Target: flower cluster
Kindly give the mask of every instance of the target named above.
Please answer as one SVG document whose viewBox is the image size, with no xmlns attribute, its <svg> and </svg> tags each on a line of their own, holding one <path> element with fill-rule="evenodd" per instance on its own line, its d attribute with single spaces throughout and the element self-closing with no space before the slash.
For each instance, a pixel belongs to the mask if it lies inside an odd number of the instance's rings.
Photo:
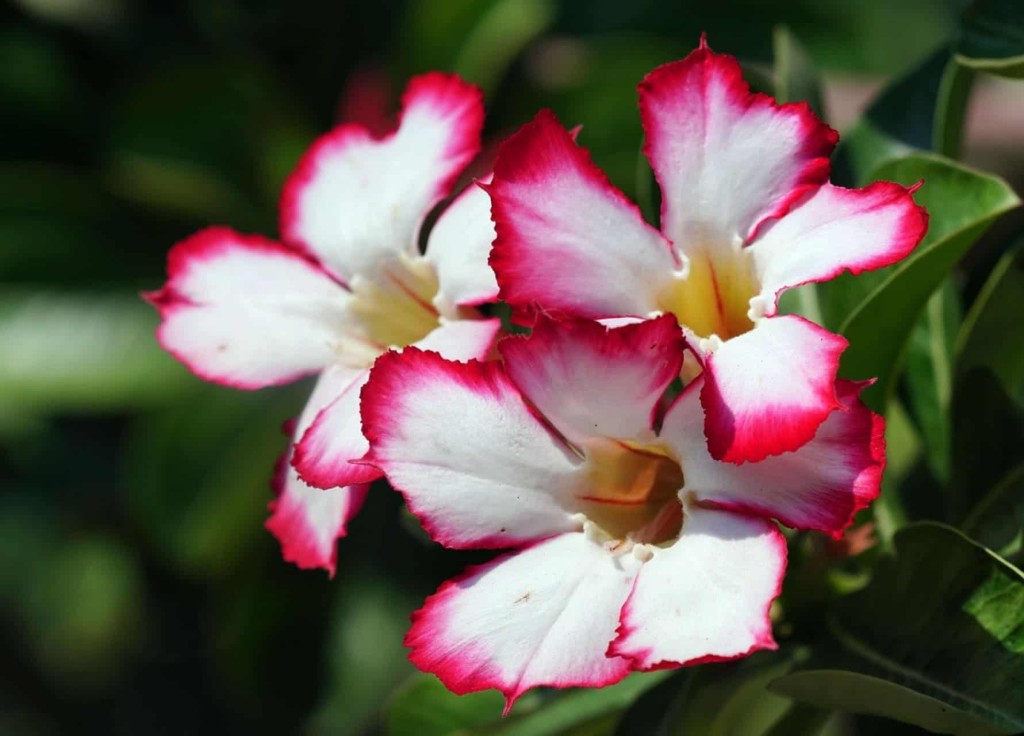
<svg viewBox="0 0 1024 736">
<path fill-rule="evenodd" d="M 336 546 L 373 480 L 385 475 L 432 537 L 446 547 L 513 550 L 445 584 L 415 616 L 407 640 L 413 661 L 459 693 L 497 687 L 510 703 L 532 686 L 602 686 L 635 671 L 734 658 L 775 646 L 769 612 L 786 568 L 786 542 L 777 524 L 839 535 L 878 494 L 884 461 L 883 422 L 857 398 L 862 385 L 836 378 L 846 340 L 799 316 L 779 314 L 778 298 L 788 288 L 891 264 L 907 255 L 923 237 L 928 219 L 907 188 L 883 181 L 854 191 L 829 184 L 829 156 L 838 136 L 803 104 L 781 105 L 749 89 L 734 58 L 713 53 L 704 42 L 685 59 L 653 70 L 640 84 L 640 109 L 650 162 L 661 189 L 661 229 L 649 225 L 550 112 L 543 112 L 501 145 L 491 174 L 462 189 L 424 234 L 423 223 L 480 148 L 483 110 L 481 93 L 450 75 L 430 74 L 411 80 L 396 130 L 378 139 L 359 126 L 343 125 L 313 144 L 289 180 L 282 199 L 280 243 L 218 227 L 201 232 L 171 250 L 168 283 L 149 297 L 161 312 L 160 342 L 204 379 L 254 389 L 320 373 L 278 474 L 269 528 L 280 540 L 286 558 L 304 567 L 336 568 Z M 502 336 L 486 305 L 501 299 L 530 336 Z"/>
</svg>

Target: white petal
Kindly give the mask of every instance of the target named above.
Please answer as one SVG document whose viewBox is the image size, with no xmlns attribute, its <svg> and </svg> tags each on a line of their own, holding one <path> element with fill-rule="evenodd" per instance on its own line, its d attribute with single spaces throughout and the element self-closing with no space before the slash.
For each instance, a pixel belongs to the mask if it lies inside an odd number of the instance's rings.
<svg viewBox="0 0 1024 736">
<path fill-rule="evenodd" d="M 285 186 L 281 206 L 281 228 L 284 239 L 313 253 L 337 275 L 349 283 L 356 275 L 384 284 L 387 267 L 402 256 L 415 256 L 420 224 L 433 206 L 448 194 L 456 176 L 479 150 L 483 111 L 481 91 L 451 75 L 432 73 L 411 79 L 403 98 L 403 110 L 397 132 L 377 140 L 359 125 L 343 125 L 317 141 L 306 154 Z"/>
<path fill-rule="evenodd" d="M 350 294 L 327 274 L 299 254 L 256 236 L 244 236 L 224 228 L 209 228 L 174 246 L 169 256 L 167 285 L 149 298 L 159 308 L 163 321 L 157 333 L 161 344 L 202 378 L 244 389 L 283 383 L 316 371 L 340 359 L 364 360 L 369 346 L 355 336 L 359 333 L 346 312 Z"/>
<path fill-rule="evenodd" d="M 614 555 L 581 533 L 564 534 L 491 563 L 470 569 L 466 574 L 443 585 L 413 617 L 413 626 L 406 638 L 411 660 L 421 669 L 436 674 L 449 689 L 460 694 L 496 687 L 505 695 L 509 705 L 527 689 L 543 685 L 558 687 L 585 686 L 601 687 L 621 680 L 630 670 L 627 660 L 604 655 L 617 627 L 619 613 L 640 564 L 632 554 Z"/>
<path fill-rule="evenodd" d="M 451 363 L 432 353 L 408 348 L 401 353 L 389 353 L 378 359 L 362 395 L 363 428 L 372 448 L 368 459 L 381 468 L 434 539 L 449 547 L 508 547 L 581 527 L 575 516 L 573 490 L 580 483 L 580 462 L 562 442 L 552 435 L 527 405 L 498 362 Z"/>
<path fill-rule="evenodd" d="M 456 305 L 476 305 L 495 300 L 498 292 L 498 286 L 488 260 L 495 233 L 490 211 L 490 198 L 482 188 L 472 182 L 441 214 L 430 233 L 425 254 L 437 270 L 440 291 L 434 302 L 440 306 L 442 301 Z M 490 183 L 491 176 L 486 176 L 480 183 Z"/>
<path fill-rule="evenodd" d="M 739 658 L 759 649 L 775 649 L 769 612 L 772 601 L 779 595 L 786 564 L 786 541 L 772 523 L 728 512 L 691 507 L 687 509 L 681 535 L 669 548 L 653 548 L 653 558 L 645 563 L 622 610 L 620 631 L 608 652 L 631 658 L 638 670 Z"/>
</svg>

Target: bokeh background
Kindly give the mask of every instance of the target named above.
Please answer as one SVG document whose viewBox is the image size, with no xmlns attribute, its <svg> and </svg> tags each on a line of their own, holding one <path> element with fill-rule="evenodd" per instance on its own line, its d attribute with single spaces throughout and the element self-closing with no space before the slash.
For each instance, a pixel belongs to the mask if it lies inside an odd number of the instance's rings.
<svg viewBox="0 0 1024 736">
<path fill-rule="evenodd" d="M 0 641 L 0 734 L 380 733 L 381 709 L 412 672 L 401 643 L 410 613 L 438 583 L 477 558 L 446 552 L 429 543 L 386 485 L 378 483 L 341 547 L 338 576 L 304 572 L 282 561 L 275 540 L 264 530 L 271 466 L 286 444 L 280 426 L 301 409 L 309 384 L 249 393 L 204 384 L 160 351 L 153 337 L 157 316 L 137 295 L 162 284 L 167 248 L 203 225 L 222 224 L 274 236 L 277 200 L 283 179 L 313 138 L 344 118 L 385 128 L 407 77 L 431 69 L 455 70 L 484 88 L 488 99 L 487 158 L 499 141 L 542 107 L 552 107 L 566 124 L 584 123 L 581 140 L 615 182 L 631 195 L 650 181 L 636 166 L 641 136 L 634 86 L 653 65 L 685 56 L 705 30 L 714 49 L 738 55 L 755 73 L 772 62 L 772 33 L 782 23 L 802 42 L 825 78 L 825 115 L 842 132 L 881 85 L 951 40 L 961 4 L 939 0 L 675 0 L 373 0 L 369 2 L 18 0 L 0 9 L 0 149 Z M 1011 83 L 982 80 L 968 122 L 965 158 L 1023 187 L 1024 107 Z"/>
</svg>

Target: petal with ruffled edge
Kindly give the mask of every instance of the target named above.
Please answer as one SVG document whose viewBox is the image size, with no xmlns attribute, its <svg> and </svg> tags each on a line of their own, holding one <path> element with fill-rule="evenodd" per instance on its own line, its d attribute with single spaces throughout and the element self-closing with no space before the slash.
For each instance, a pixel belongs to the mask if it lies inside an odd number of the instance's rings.
<svg viewBox="0 0 1024 736">
<path fill-rule="evenodd" d="M 499 363 L 458 363 L 444 360 L 434 353 L 408 348 L 401 353 L 388 353 L 378 359 L 362 392 L 362 425 L 372 448 L 366 459 L 381 468 L 435 541 L 454 548 L 503 548 L 581 528 L 581 520 L 574 516 L 573 491 L 580 483 L 580 461 L 542 422 L 528 406 Z"/>
<path fill-rule="evenodd" d="M 543 111 L 503 144 L 496 160 L 490 192 L 497 236 L 489 260 L 501 287 L 501 298 L 518 308 L 532 308 L 594 318 L 647 315 L 658 308 L 655 295 L 670 282 L 677 267 L 670 245 L 656 230 L 645 223 L 638 208 L 608 180 L 550 111 Z"/>
<path fill-rule="evenodd" d="M 847 270 L 854 274 L 887 266 L 907 256 L 923 238 L 928 224 L 927 212 L 913 201 L 913 189 L 889 182 L 876 182 L 863 189 L 848 189 L 825 184 L 781 219 L 767 227 L 747 249 L 753 258 L 761 287 L 759 296 L 766 315 L 775 314 L 778 295 L 785 290 L 802 284 L 829 280 Z"/>
<path fill-rule="evenodd" d="M 776 527 L 766 520 L 688 505 L 679 539 L 666 548 L 652 548 L 653 558 L 645 563 L 620 614 L 621 621 L 616 638 L 607 649 L 609 654 L 629 658 L 636 669 L 646 670 L 734 659 L 761 649 L 776 649 L 769 613 L 771 603 L 779 595 L 787 557 L 786 541 Z"/>
<path fill-rule="evenodd" d="M 615 633 L 620 611 L 640 564 L 632 554 L 614 555 L 581 533 L 564 534 L 485 565 L 472 568 L 462 576 L 444 584 L 413 617 L 413 625 L 404 642 L 411 648 L 410 660 L 420 668 L 437 675 L 448 688 L 459 695 L 493 687 L 505 694 L 508 709 L 521 694 L 532 687 L 606 686 L 621 680 L 630 670 L 629 661 L 604 654 Z"/>
<path fill-rule="evenodd" d="M 284 559 L 304 569 L 323 568 L 333 577 L 337 561 L 337 540 L 347 534 L 347 522 L 357 513 L 370 486 L 362 484 L 324 490 L 311 487 L 301 480 L 290 462 L 291 446 L 278 463 L 273 483 L 276 498 L 269 504 L 271 514 L 265 526 L 280 542 Z M 360 382 L 367 371 L 355 371 L 336 366 L 328 369 L 322 374 L 297 423 L 293 435 L 297 439 L 303 434 L 322 408 L 355 382 Z"/>
<path fill-rule="evenodd" d="M 858 396 L 864 384 L 841 380 L 837 382 L 836 391 L 842 408 L 829 414 L 812 439 L 797 450 L 740 465 L 715 461 L 708 453 L 703 433 L 704 415 L 699 399 L 702 377 L 686 388 L 666 414 L 660 436 L 675 452 L 685 471 L 685 492 L 694 494 L 699 500 L 722 508 L 775 518 L 790 527 L 823 531 L 838 537 L 852 521 L 855 513 L 878 497 L 885 461 L 884 420 L 864 406 Z"/>
<path fill-rule="evenodd" d="M 788 315 L 760 320 L 752 331 L 726 341 L 705 358 L 705 380 L 700 397 L 706 414 L 706 437 L 712 458 L 731 462 L 755 462 L 769 456 L 797 449 L 811 439 L 821 424 L 833 410 L 842 407 L 836 398 L 835 379 L 840 355 L 848 344 L 845 339 L 797 316 Z"/>
<path fill-rule="evenodd" d="M 434 304 L 440 307 L 442 301 L 455 305 L 473 306 L 496 300 L 498 292 L 498 286 L 488 260 L 495 233 L 490 214 L 490 197 L 477 183 L 471 183 L 440 215 L 429 235 L 425 255 L 437 270 L 439 291 Z M 479 184 L 490 184 L 491 174 L 479 180 Z"/>
<path fill-rule="evenodd" d="M 686 255 L 744 242 L 764 218 L 781 215 L 800 195 L 828 180 L 830 154 L 838 139 L 837 134 L 814 116 L 806 103 L 779 105 L 767 95 L 751 93 L 738 62 L 731 56 L 713 53 L 702 39 L 700 47 L 681 61 L 666 64 L 649 73 L 639 86 L 641 116 L 646 135 L 645 150 L 662 190 L 662 230 Z"/>
<path fill-rule="evenodd" d="M 293 464 L 304 481 L 318 488 L 324 489 L 368 482 L 380 477 L 384 474 L 372 464 L 352 462 L 363 459 L 370 447 L 363 434 L 360 418 L 360 393 L 369 376 L 367 370 L 321 411 L 296 446 Z M 454 360 L 483 359 L 488 355 L 501 325 L 499 319 L 448 321 L 415 345 L 422 349 L 436 351 L 446 358 Z"/>
<path fill-rule="evenodd" d="M 332 271 L 347 282 L 357 275 L 379 282 L 383 271 L 402 255 L 415 256 L 420 223 L 435 204 L 448 194 L 457 176 L 479 150 L 484 111 L 481 90 L 460 80 L 457 76 L 433 72 L 412 79 L 406 89 L 398 130 L 382 139 L 374 139 L 364 127 L 344 124 L 313 143 L 284 187 L 281 204 L 281 231 L 284 239 L 316 255 Z"/>
<path fill-rule="evenodd" d="M 160 310 L 162 321 L 157 333 L 161 345 L 203 379 L 236 387 L 250 389 L 285 383 L 323 368 L 348 352 L 363 355 L 367 344 L 351 336 L 354 331 L 346 309 L 350 294 L 319 267 L 297 253 L 258 236 L 245 236 L 226 228 L 208 228 L 173 246 L 168 259 L 168 283 L 159 291 L 144 295 Z"/>
<path fill-rule="evenodd" d="M 611 329 L 595 322 L 579 320 L 556 322 L 545 317 L 539 318 L 529 339 L 514 336 L 501 341 L 498 347 L 510 376 L 519 389 L 558 430 L 573 441 L 599 436 L 627 440 L 651 437 L 655 410 L 666 388 L 679 374 L 683 358 L 684 338 L 673 316 L 666 315 L 656 319 Z"/>
</svg>

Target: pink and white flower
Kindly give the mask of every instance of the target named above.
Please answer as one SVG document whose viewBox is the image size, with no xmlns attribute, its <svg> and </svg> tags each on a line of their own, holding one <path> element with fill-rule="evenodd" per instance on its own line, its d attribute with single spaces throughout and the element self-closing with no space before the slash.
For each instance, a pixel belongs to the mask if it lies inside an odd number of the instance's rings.
<svg viewBox="0 0 1024 736">
<path fill-rule="evenodd" d="M 499 151 L 490 192 L 497 235 L 490 261 L 501 287 L 500 296 L 527 318 L 537 312 L 601 319 L 676 315 L 705 371 L 701 399 L 706 415 L 705 437 L 714 458 L 732 462 L 755 461 L 801 447 L 842 402 L 835 389 L 836 370 L 847 341 L 796 315 L 777 315 L 779 295 L 790 288 L 889 265 L 907 255 L 922 238 L 928 221 L 924 210 L 913 202 L 912 189 L 881 181 L 862 189 L 847 189 L 829 184 L 829 158 L 838 134 L 816 118 L 805 103 L 779 105 L 765 95 L 751 92 L 734 57 L 712 53 L 703 41 L 686 59 L 654 69 L 639 85 L 639 103 L 646 136 L 645 151 L 662 190 L 661 231 L 645 223 L 638 208 L 614 187 L 549 111 L 542 112 L 507 141 Z"/>
<path fill-rule="evenodd" d="M 503 361 L 457 363 L 415 348 L 379 357 L 362 393 L 364 430 L 372 448 L 366 459 L 382 469 L 433 538 L 449 548 L 517 548 L 443 585 L 415 615 L 406 641 L 415 665 L 438 676 L 456 694 L 497 687 L 511 703 L 534 686 L 604 686 L 631 672 L 740 657 L 762 648 L 775 648 L 768 608 L 778 593 L 786 561 L 786 543 L 772 518 L 798 528 L 841 534 L 856 512 L 877 496 L 884 457 L 881 419 L 858 402 L 859 385 L 841 381 L 836 398 L 845 410 L 830 414 L 814 438 L 797 451 L 740 466 L 713 460 L 703 439 L 702 377 L 697 378 L 662 412 L 664 391 L 681 371 L 685 342 L 674 317 L 666 316 L 613 329 L 586 320 L 553 321 L 541 315 L 530 338 L 508 337 L 497 344 Z"/>
<path fill-rule="evenodd" d="M 476 186 L 467 187 L 440 216 L 421 256 L 419 244 L 424 218 L 451 190 L 457 177 L 479 150 L 484 111 L 481 91 L 452 76 L 432 72 L 409 81 L 398 127 L 379 139 L 361 125 L 343 124 L 314 143 L 287 182 L 281 199 L 281 243 L 219 227 L 204 230 L 176 245 L 169 255 L 167 284 L 148 296 L 162 314 L 157 338 L 165 348 L 203 379 L 243 389 L 256 389 L 319 373 L 318 383 L 297 422 L 290 451 L 275 480 L 277 494 L 267 526 L 282 543 L 285 558 L 303 567 L 336 568 L 336 542 L 361 504 L 369 482 L 382 475 L 375 467 L 356 463 L 368 450 L 359 419 L 359 394 L 375 358 L 386 350 L 413 345 L 456 359 L 482 358 L 489 352 L 500 325 L 474 308 L 496 297 L 497 286 L 486 259 L 494 234 L 487 195 Z"/>
</svg>

